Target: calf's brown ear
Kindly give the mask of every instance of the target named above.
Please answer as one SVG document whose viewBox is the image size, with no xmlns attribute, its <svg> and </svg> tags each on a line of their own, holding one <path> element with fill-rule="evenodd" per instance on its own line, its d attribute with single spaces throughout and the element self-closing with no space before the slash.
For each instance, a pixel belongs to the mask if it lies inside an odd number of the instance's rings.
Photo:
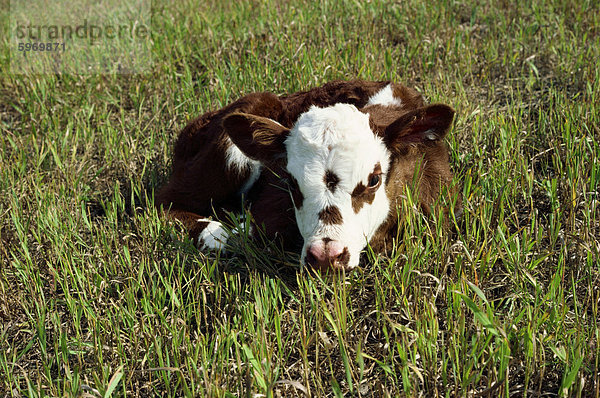
<svg viewBox="0 0 600 398">
<path fill-rule="evenodd" d="M 286 151 L 284 143 L 289 133 L 289 129 L 271 119 L 264 117 L 243 113 L 232 113 L 224 118 L 223 123 L 224 128 L 236 146 L 249 157 L 267 164 L 276 162 L 286 158 Z"/>
<path fill-rule="evenodd" d="M 421 144 L 433 144 L 443 139 L 451 126 L 455 111 L 451 107 L 441 104 L 436 104 L 423 107 L 409 112 L 396 120 L 388 126 L 385 130 L 384 140 L 388 148 L 393 151 L 398 151 L 410 145 Z"/>
</svg>

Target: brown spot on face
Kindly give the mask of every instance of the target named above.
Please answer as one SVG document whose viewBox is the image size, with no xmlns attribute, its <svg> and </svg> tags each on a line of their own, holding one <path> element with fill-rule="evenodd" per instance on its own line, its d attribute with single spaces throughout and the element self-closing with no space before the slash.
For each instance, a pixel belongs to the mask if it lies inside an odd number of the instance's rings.
<svg viewBox="0 0 600 398">
<path fill-rule="evenodd" d="M 352 206 L 354 213 L 358 213 L 361 209 L 365 203 L 371 204 L 375 197 L 375 192 L 369 193 L 367 191 L 367 187 L 361 182 L 356 186 L 351 195 Z"/>
<path fill-rule="evenodd" d="M 325 224 L 331 225 L 340 224 L 343 222 L 343 218 L 339 209 L 335 206 L 328 206 L 319 213 L 319 219 Z"/>
<path fill-rule="evenodd" d="M 383 177 L 380 163 L 378 162 L 374 167 L 373 172 L 369 174 L 367 181 L 368 186 L 366 186 L 361 182 L 358 183 L 351 195 L 352 207 L 355 213 L 359 212 L 365 203 L 370 204 L 374 201 L 376 192 L 381 185 Z"/>
<path fill-rule="evenodd" d="M 331 170 L 327 170 L 324 177 L 324 181 L 328 189 L 333 193 L 334 193 L 336 188 L 340 181 L 339 177 L 333 172 Z"/>
<path fill-rule="evenodd" d="M 304 198 L 302 193 L 297 182 L 294 177 L 290 176 L 289 179 L 289 188 L 292 195 L 293 202 L 296 209 L 300 209 L 302 206 Z"/>
</svg>

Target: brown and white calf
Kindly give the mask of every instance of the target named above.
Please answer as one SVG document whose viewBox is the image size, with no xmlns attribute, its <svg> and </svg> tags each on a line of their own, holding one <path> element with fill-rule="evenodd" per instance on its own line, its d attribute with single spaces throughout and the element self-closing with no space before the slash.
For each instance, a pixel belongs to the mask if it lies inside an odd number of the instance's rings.
<svg viewBox="0 0 600 398">
<path fill-rule="evenodd" d="M 250 94 L 219 110 L 207 113 L 194 120 L 182 130 L 175 146 L 171 179 L 158 195 L 158 204 L 183 223 L 200 249 L 219 249 L 226 243 L 228 236 L 221 223 L 207 218 L 214 214 L 219 218 L 227 211 L 239 208 L 242 194 L 250 209 L 255 227 L 263 228 L 268 237 L 279 237 L 287 248 L 301 246 L 301 263 L 320 269 L 350 269 L 358 265 L 360 253 L 369 242 L 376 252 L 382 252 L 391 245 L 397 231 L 399 213 L 397 209 L 409 183 L 417 181 L 417 197 L 423 210 L 427 213 L 444 186 L 451 187 L 452 176 L 448 162 L 448 154 L 444 139 L 452 123 L 454 111 L 447 105 L 425 105 L 422 96 L 414 90 L 392 82 L 351 81 L 330 83 L 318 88 L 286 96 L 263 93 Z"/>
</svg>

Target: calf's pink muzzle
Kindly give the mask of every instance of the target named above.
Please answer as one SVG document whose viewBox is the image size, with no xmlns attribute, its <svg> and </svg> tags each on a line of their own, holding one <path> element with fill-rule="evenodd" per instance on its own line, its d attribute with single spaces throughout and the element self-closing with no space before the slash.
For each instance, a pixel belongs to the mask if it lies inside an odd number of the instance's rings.
<svg viewBox="0 0 600 398">
<path fill-rule="evenodd" d="M 340 242 L 325 238 L 312 242 L 307 249 L 305 260 L 306 264 L 316 269 L 323 271 L 330 270 L 330 269 L 335 270 L 345 269 L 348 263 L 349 257 L 348 249 Z"/>
</svg>

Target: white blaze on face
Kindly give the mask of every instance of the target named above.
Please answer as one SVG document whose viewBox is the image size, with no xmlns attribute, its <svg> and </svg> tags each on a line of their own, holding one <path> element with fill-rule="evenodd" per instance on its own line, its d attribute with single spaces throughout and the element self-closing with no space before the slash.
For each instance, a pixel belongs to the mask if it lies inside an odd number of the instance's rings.
<svg viewBox="0 0 600 398">
<path fill-rule="evenodd" d="M 319 242 L 332 240 L 341 243 L 343 247 L 348 249 L 346 269 L 358 265 L 360 254 L 377 229 L 387 217 L 389 210 L 389 201 L 385 192 L 384 177 L 388 167 L 390 154 L 381 139 L 374 134 L 369 125 L 369 116 L 361 112 L 353 105 L 345 104 L 338 104 L 327 108 L 311 107 L 309 111 L 301 115 L 285 142 L 287 153 L 287 170 L 297 182 L 304 199 L 301 207 L 295 209 L 298 227 L 304 239 L 301 261 L 304 263 L 308 248 Z M 357 187 L 368 187 L 375 169 L 380 176 L 381 182 L 377 188 L 371 190 L 369 197 L 353 196 L 357 191 Z"/>
</svg>

